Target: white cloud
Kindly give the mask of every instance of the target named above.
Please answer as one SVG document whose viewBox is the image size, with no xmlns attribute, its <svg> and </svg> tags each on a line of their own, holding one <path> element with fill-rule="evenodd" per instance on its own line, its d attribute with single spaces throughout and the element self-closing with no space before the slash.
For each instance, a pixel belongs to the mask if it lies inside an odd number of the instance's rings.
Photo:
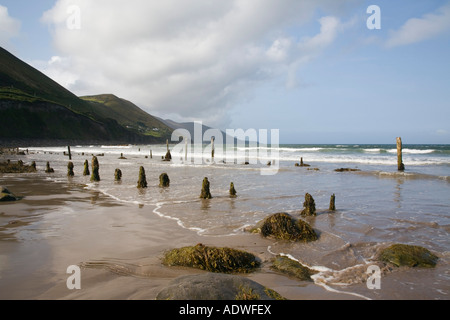
<svg viewBox="0 0 450 320">
<path fill-rule="evenodd" d="M 387 47 L 391 47 L 412 44 L 429 39 L 450 30 L 450 3 L 447 4 L 438 9 L 436 13 L 430 13 L 425 15 L 421 18 L 412 18 L 406 21 L 406 22 L 400 29 L 391 32 L 389 38 L 386 43 Z"/>
<path fill-rule="evenodd" d="M 8 8 L 0 5 L 0 46 L 10 50 L 11 45 L 10 40 L 15 37 L 19 35 L 21 25 L 20 21 L 9 16 Z"/>
<path fill-rule="evenodd" d="M 325 17 L 319 20 L 321 29 L 316 35 L 296 42 L 285 30 L 290 26 L 301 26 L 310 22 L 319 6 L 325 11 L 330 3 L 333 8 L 336 0 L 313 1 L 283 0 L 246 0 L 220 1 L 198 0 L 184 1 L 174 0 L 158 1 L 136 0 L 58 0 L 52 9 L 44 13 L 42 21 L 51 26 L 54 45 L 58 50 L 61 57 L 70 57 L 70 62 L 63 66 L 66 86 L 76 94 L 113 93 L 138 104 L 151 113 L 164 114 L 177 114 L 187 119 L 201 119 L 211 125 L 224 125 L 227 121 L 227 107 L 242 99 L 246 99 L 254 87 L 262 81 L 296 69 L 298 61 L 311 59 L 334 41 L 340 22 L 334 17 Z M 80 6 L 80 30 L 67 28 L 68 8 L 74 5 Z M 59 80 L 55 70 L 55 81 Z"/>
</svg>

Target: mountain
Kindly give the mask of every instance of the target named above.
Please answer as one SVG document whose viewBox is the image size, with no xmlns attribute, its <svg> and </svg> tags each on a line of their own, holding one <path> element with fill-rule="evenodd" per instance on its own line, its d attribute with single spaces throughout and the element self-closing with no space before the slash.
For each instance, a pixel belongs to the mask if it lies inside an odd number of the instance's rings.
<svg viewBox="0 0 450 320">
<path fill-rule="evenodd" d="M 147 113 L 131 102 L 111 94 L 100 94 L 102 95 L 86 96 L 80 97 L 81 99 L 90 103 L 95 109 L 95 113 L 105 118 L 109 118 L 113 119 L 126 128 L 139 134 L 164 139 L 170 138 L 173 129 L 155 117 Z"/>
<path fill-rule="evenodd" d="M 129 102 L 107 95 L 110 99 L 93 98 L 89 99 L 81 99 L 39 71 L 19 59 L 4 49 L 0 47 L 0 145 L 13 144 L 15 140 L 21 142 L 30 141 L 37 142 L 41 141 L 53 144 L 68 141 L 96 143 L 163 143 L 171 129 L 161 123 L 151 121 L 152 117 Z M 149 134 L 148 128 L 155 129 L 154 134 Z M 128 113 L 126 121 L 122 119 Z M 140 128 L 144 128 L 141 133 Z"/>
</svg>

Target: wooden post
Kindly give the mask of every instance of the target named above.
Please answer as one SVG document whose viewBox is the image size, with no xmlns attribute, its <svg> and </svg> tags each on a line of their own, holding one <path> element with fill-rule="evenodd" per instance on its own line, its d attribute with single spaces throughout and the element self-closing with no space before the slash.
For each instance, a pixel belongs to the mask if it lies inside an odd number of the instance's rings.
<svg viewBox="0 0 450 320">
<path fill-rule="evenodd" d="M 150 157 L 152 160 L 152 150 L 150 150 Z"/>
<path fill-rule="evenodd" d="M 336 210 L 335 203 L 335 194 L 332 194 L 330 198 L 330 202 L 329 209 L 330 211 L 334 211 Z"/>
<path fill-rule="evenodd" d="M 71 146 L 68 146 L 68 150 L 69 160 L 72 160 L 71 152 L 70 147 Z"/>
<path fill-rule="evenodd" d="M 167 138 L 166 141 L 167 153 L 169 150 L 169 143 Z"/>
<path fill-rule="evenodd" d="M 402 142 L 401 137 L 397 137 L 397 157 L 398 171 L 404 171 L 405 169 L 405 167 L 402 161 Z"/>
<path fill-rule="evenodd" d="M 187 161 L 188 153 L 188 142 L 186 137 L 185 139 L 185 161 Z"/>
<path fill-rule="evenodd" d="M 214 151 L 215 153 L 214 146 L 214 142 L 215 138 L 213 137 L 211 137 L 211 158 L 214 159 Z"/>
</svg>

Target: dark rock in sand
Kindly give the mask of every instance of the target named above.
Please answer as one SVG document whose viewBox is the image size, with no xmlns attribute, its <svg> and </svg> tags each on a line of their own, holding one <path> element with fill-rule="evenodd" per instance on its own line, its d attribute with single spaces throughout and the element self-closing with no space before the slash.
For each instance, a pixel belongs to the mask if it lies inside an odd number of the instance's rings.
<svg viewBox="0 0 450 320">
<path fill-rule="evenodd" d="M 380 261 L 391 263 L 398 267 L 404 266 L 413 267 L 421 267 L 430 268 L 435 267 L 438 257 L 432 253 L 428 249 L 418 246 L 409 245 L 401 244 L 394 244 L 382 250 L 378 257 Z"/>
<path fill-rule="evenodd" d="M 191 267 L 212 272 L 225 273 L 246 273 L 251 272 L 260 266 L 260 262 L 258 260 L 253 254 L 243 251 L 224 247 L 225 248 L 210 247 L 199 244 L 195 245 L 197 246 L 192 246 L 175 249 L 166 252 L 163 258 L 163 264 L 169 266 L 178 266 Z"/>
<path fill-rule="evenodd" d="M 271 269 L 285 274 L 296 278 L 303 281 L 311 281 L 311 275 L 318 273 L 304 266 L 298 262 L 287 257 L 283 256 L 277 256 L 272 263 Z"/>
<path fill-rule="evenodd" d="M 338 169 L 333 170 L 336 172 L 352 172 L 361 171 L 360 169 L 346 168 L 340 168 Z"/>
<path fill-rule="evenodd" d="M 210 191 L 210 184 L 207 177 L 206 176 L 203 180 L 202 184 L 201 195 L 200 193 L 200 198 L 205 199 L 211 199 L 212 197 Z"/>
<path fill-rule="evenodd" d="M 99 170 L 99 164 L 98 160 L 96 156 L 93 156 L 91 163 L 92 165 L 92 170 L 91 181 L 97 182 L 100 181 Z"/>
<path fill-rule="evenodd" d="M 305 196 L 305 200 L 303 204 L 304 209 L 302 210 L 301 215 L 311 216 L 315 216 L 316 214 L 315 202 L 312 196 L 308 193 L 306 193 Z"/>
<path fill-rule="evenodd" d="M 145 170 L 143 166 L 141 166 L 139 172 L 139 178 L 137 184 L 137 188 L 147 188 L 147 182 L 145 172 Z"/>
<path fill-rule="evenodd" d="M 244 277 L 235 275 L 211 273 L 182 276 L 171 281 L 168 286 L 161 290 L 156 297 L 157 300 L 286 300 L 282 296 L 273 290 L 265 287 L 256 282 Z"/>
<path fill-rule="evenodd" d="M 170 183 L 170 181 L 169 177 L 167 173 L 162 173 L 159 177 L 159 186 L 162 187 L 169 187 Z"/>
<path fill-rule="evenodd" d="M 21 197 L 18 197 L 16 196 L 12 193 L 5 187 L 0 187 L 0 202 L 4 202 L 17 201 L 21 199 Z"/>
<path fill-rule="evenodd" d="M 301 241 L 307 242 L 317 240 L 318 238 L 316 233 L 309 224 L 301 220 L 295 220 L 293 217 L 286 213 L 277 213 L 270 216 L 260 222 L 254 227 L 247 230 L 254 233 L 260 233 L 264 237 L 271 237 L 282 240 Z"/>
</svg>

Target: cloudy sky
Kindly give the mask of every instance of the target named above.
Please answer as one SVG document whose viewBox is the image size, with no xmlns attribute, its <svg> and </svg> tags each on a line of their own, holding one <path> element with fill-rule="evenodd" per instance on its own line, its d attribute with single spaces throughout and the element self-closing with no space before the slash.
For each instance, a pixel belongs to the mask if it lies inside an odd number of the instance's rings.
<svg viewBox="0 0 450 320">
<path fill-rule="evenodd" d="M 281 143 L 394 143 L 397 136 L 402 136 L 404 143 L 450 143 L 450 1 L 361 0 L 167 0 L 0 0 L 0 45 L 78 95 L 111 93 L 133 102 L 151 114 L 179 121 L 201 120 L 205 124 L 223 129 L 229 128 L 280 129 Z M 371 4 L 380 8 L 379 20 L 376 11 L 366 11 Z"/>
</svg>

